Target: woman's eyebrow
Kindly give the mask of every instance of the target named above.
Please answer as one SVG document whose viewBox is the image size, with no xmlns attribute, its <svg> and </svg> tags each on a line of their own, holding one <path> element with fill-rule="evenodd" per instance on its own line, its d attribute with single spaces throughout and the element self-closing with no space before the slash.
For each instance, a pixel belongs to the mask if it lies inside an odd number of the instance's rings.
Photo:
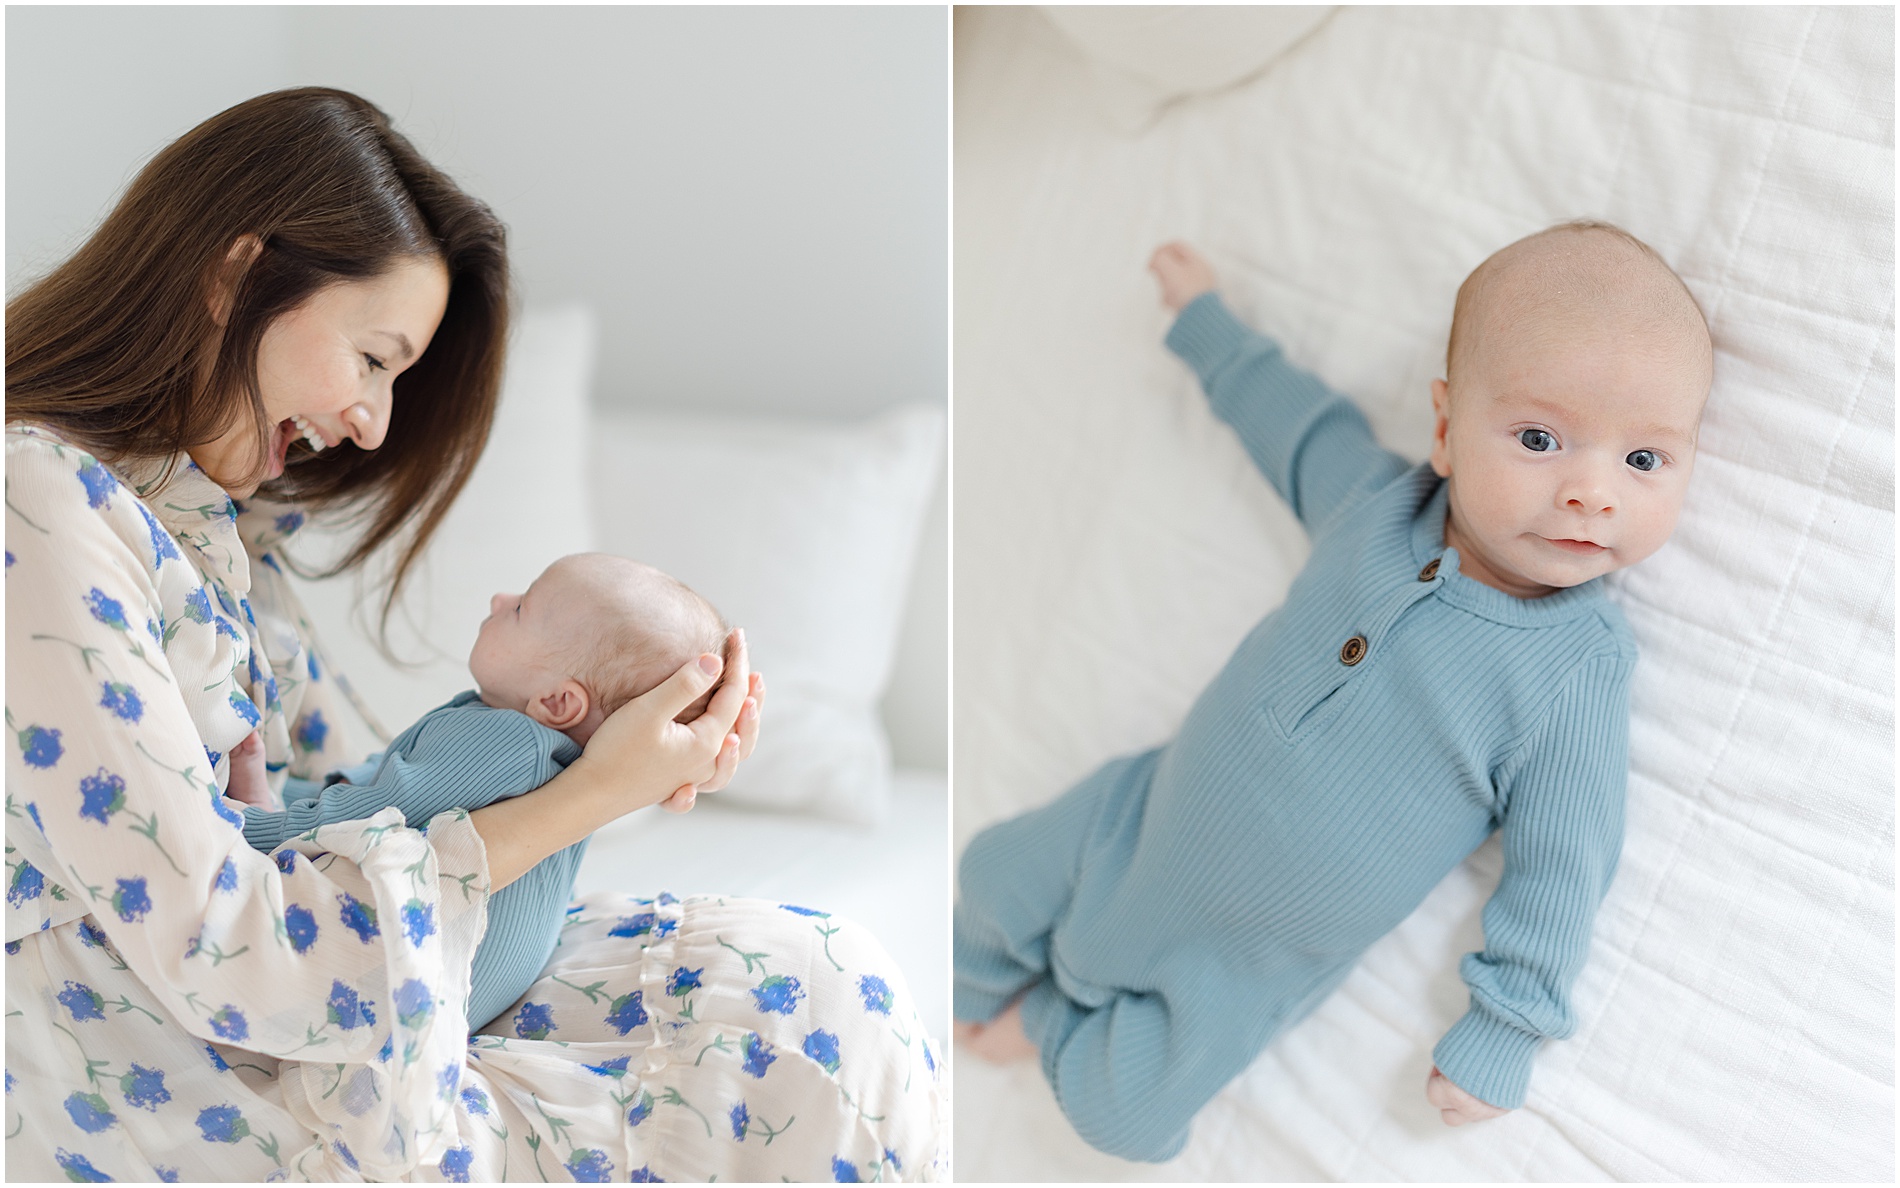
<svg viewBox="0 0 1900 1188">
<path fill-rule="evenodd" d="M 399 332 L 382 330 L 372 332 L 394 341 L 398 346 L 398 354 L 401 359 L 406 360 L 414 357 L 414 348 L 407 336 Z"/>
</svg>

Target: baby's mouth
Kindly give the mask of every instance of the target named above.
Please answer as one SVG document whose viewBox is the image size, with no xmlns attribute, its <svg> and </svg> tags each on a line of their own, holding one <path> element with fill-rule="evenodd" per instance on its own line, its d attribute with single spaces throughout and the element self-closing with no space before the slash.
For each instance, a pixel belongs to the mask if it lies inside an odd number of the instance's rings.
<svg viewBox="0 0 1900 1188">
<path fill-rule="evenodd" d="M 1559 538 L 1543 538 L 1549 543 L 1568 552 L 1581 556 L 1593 555 L 1605 551 L 1605 546 L 1586 540 Z"/>
</svg>

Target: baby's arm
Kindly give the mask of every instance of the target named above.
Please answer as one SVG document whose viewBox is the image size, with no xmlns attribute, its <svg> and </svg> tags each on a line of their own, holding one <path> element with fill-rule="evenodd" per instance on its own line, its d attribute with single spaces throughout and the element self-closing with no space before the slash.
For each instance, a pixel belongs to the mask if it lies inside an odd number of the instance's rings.
<svg viewBox="0 0 1900 1188">
<path fill-rule="evenodd" d="M 1161 288 L 1164 306 L 1177 313 L 1201 295 L 1218 287 L 1217 277 L 1211 265 L 1192 247 L 1177 240 L 1163 245 L 1154 252 L 1148 267 L 1156 276 Z"/>
</svg>

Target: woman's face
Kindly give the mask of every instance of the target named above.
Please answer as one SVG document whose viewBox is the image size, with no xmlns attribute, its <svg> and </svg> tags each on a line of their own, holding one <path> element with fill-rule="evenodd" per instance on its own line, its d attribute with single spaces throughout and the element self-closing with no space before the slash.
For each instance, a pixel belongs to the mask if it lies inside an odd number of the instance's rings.
<svg viewBox="0 0 1900 1188">
<path fill-rule="evenodd" d="M 378 277 L 329 285 L 268 326 L 260 342 L 257 361 L 258 384 L 272 430 L 267 441 L 259 442 L 248 420 L 214 440 L 189 449 L 194 462 L 236 498 L 251 496 L 259 483 L 235 484 L 226 478 L 251 473 L 262 454 L 265 465 L 264 481 L 281 475 L 290 443 L 299 437 L 327 449 L 349 438 L 364 450 L 381 445 L 390 420 L 393 380 L 425 351 L 445 312 L 449 290 L 447 270 L 438 258 L 403 260 Z"/>
</svg>

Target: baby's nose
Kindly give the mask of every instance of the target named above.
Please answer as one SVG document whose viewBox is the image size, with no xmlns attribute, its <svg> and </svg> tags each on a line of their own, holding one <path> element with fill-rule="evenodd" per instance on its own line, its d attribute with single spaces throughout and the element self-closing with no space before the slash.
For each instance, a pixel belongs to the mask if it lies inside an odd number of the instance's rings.
<svg viewBox="0 0 1900 1188">
<path fill-rule="evenodd" d="M 491 595 L 490 608 L 491 615 L 500 615 L 503 604 L 510 596 L 499 592 Z"/>
</svg>

